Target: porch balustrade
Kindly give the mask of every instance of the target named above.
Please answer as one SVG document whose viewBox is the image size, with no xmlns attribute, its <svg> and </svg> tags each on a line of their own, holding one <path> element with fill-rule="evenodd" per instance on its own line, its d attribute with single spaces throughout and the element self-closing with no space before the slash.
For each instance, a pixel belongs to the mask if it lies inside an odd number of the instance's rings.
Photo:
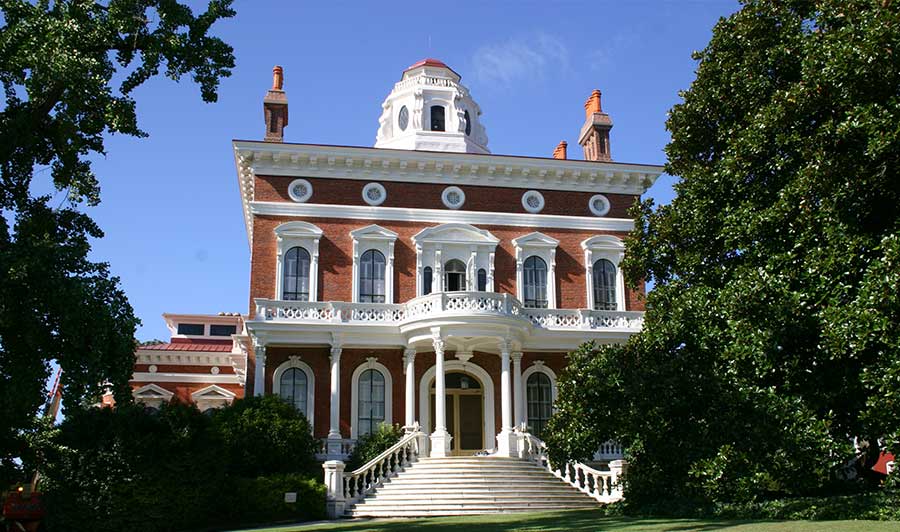
<svg viewBox="0 0 900 532">
<path fill-rule="evenodd" d="M 439 292 L 415 298 L 403 304 L 355 303 L 339 302 L 314 302 L 256 299 L 256 320 L 271 322 L 366 324 L 397 325 L 434 317 L 471 314 L 486 315 L 529 322 L 535 328 L 553 330 L 597 330 L 612 329 L 639 330 L 643 323 L 643 313 L 630 311 L 608 311 L 581 309 L 546 309 L 526 308 L 514 296 L 505 293 L 483 292 Z"/>
</svg>

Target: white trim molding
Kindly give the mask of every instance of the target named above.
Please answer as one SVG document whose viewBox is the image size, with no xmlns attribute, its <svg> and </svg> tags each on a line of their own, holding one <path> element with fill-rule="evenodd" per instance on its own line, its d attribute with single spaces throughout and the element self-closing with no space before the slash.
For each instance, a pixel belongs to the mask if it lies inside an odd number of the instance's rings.
<svg viewBox="0 0 900 532">
<path fill-rule="evenodd" d="M 483 425 L 484 429 L 483 440 L 484 450 L 493 451 L 496 445 L 494 387 L 492 378 L 488 372 L 472 362 L 465 362 L 458 360 L 445 360 L 443 364 L 445 374 L 454 371 L 459 371 L 471 374 L 477 378 L 482 385 L 483 395 Z M 430 394 L 431 390 L 431 381 L 436 377 L 436 365 L 431 365 L 425 372 L 419 382 L 419 414 L 423 430 L 428 430 L 431 422 Z M 432 354 L 428 353 L 432 358 Z"/>
<path fill-rule="evenodd" d="M 174 393 L 159 386 L 151 383 L 133 390 L 133 396 L 136 402 L 143 404 L 148 407 L 155 408 L 159 408 L 164 404 L 170 402 Z"/>
<path fill-rule="evenodd" d="M 581 244 L 584 254 L 585 273 L 587 296 L 587 309 L 595 309 L 593 278 L 593 267 L 595 262 L 600 259 L 610 260 L 616 269 L 616 284 L 615 288 L 616 306 L 616 311 L 625 311 L 625 289 L 624 276 L 620 264 L 624 257 L 625 245 L 621 239 L 610 235 L 600 235 L 584 240 Z"/>
<path fill-rule="evenodd" d="M 359 302 L 359 259 L 366 251 L 376 250 L 382 253 L 385 258 L 385 303 L 394 303 L 394 248 L 398 234 L 380 226 L 373 224 L 349 232 L 352 240 L 352 302 Z"/>
<path fill-rule="evenodd" d="M 370 182 L 365 185 L 362 190 L 362 200 L 369 205 L 376 206 L 380 205 L 387 199 L 387 193 L 385 187 L 381 184 L 377 182 Z"/>
<path fill-rule="evenodd" d="M 281 224 L 274 229 L 277 245 L 276 270 L 276 298 L 283 299 L 283 286 L 284 256 L 287 251 L 294 247 L 302 247 L 310 254 L 309 285 L 309 301 L 318 301 L 318 279 L 319 245 L 323 232 L 320 228 L 310 223 L 299 221 L 294 221 Z"/>
<path fill-rule="evenodd" d="M 443 204 L 448 208 L 456 210 L 460 208 L 464 205 L 466 197 L 464 191 L 458 187 L 454 186 L 449 186 L 444 189 L 441 196 Z M 454 195 L 459 199 L 456 202 L 452 201 L 452 196 Z"/>
<path fill-rule="evenodd" d="M 542 373 L 548 376 L 551 386 L 551 399 L 553 411 L 556 412 L 555 404 L 558 398 L 557 377 L 554 371 L 545 365 L 544 361 L 540 360 L 536 360 L 522 372 L 521 382 L 523 393 L 523 407 L 522 420 L 527 426 L 528 420 L 528 407 L 527 386 L 528 378 L 535 373 Z"/>
<path fill-rule="evenodd" d="M 305 202 L 313 195 L 313 189 L 311 183 L 305 179 L 295 179 L 290 184 L 288 188 L 288 193 L 292 200 L 299 203 Z"/>
<path fill-rule="evenodd" d="M 212 408 L 220 408 L 231 404 L 236 397 L 236 394 L 226 389 L 216 385 L 211 385 L 191 393 L 191 400 L 196 404 L 198 409 L 202 412 Z"/>
<path fill-rule="evenodd" d="M 466 223 L 447 223 L 421 230 L 411 238 L 416 254 L 416 292 L 418 296 L 425 295 L 425 288 L 423 284 L 424 267 L 432 266 L 432 284 L 430 292 L 438 292 L 443 290 L 443 279 L 444 265 L 449 261 L 455 259 L 466 264 L 466 290 L 473 291 L 477 289 L 477 270 L 486 269 L 488 279 L 486 291 L 493 291 L 494 272 L 493 267 L 493 258 L 499 239 L 489 232 Z"/>
<path fill-rule="evenodd" d="M 521 201 L 522 207 L 528 212 L 535 214 L 540 212 L 545 207 L 545 200 L 543 194 L 536 190 L 529 190 L 522 194 Z"/>
<path fill-rule="evenodd" d="M 524 302 L 524 261 L 530 257 L 536 256 L 544 260 L 548 267 L 547 282 L 547 290 L 548 308 L 553 309 L 557 308 L 556 285 L 556 249 L 560 241 L 539 232 L 532 232 L 512 240 L 515 249 L 516 263 L 516 288 L 518 300 Z"/>
<path fill-rule="evenodd" d="M 305 373 L 307 378 L 307 412 L 303 413 L 306 417 L 312 430 L 314 426 L 315 400 L 315 375 L 311 367 L 301 360 L 299 356 L 290 356 L 288 360 L 278 366 L 273 373 L 272 384 L 272 391 L 273 395 L 280 397 L 280 381 L 283 374 L 286 370 L 293 368 L 299 369 Z"/>
<path fill-rule="evenodd" d="M 393 408 L 392 399 L 393 395 L 392 390 L 392 377 L 390 371 L 374 357 L 368 357 L 366 361 L 359 365 L 354 371 L 351 378 L 351 439 L 355 439 L 359 437 L 358 431 L 359 419 L 359 408 L 358 404 L 359 400 L 359 380 L 363 372 L 371 369 L 381 373 L 384 379 L 385 387 L 384 393 L 385 411 L 384 423 L 391 424 L 393 420 L 392 416 Z"/>
</svg>

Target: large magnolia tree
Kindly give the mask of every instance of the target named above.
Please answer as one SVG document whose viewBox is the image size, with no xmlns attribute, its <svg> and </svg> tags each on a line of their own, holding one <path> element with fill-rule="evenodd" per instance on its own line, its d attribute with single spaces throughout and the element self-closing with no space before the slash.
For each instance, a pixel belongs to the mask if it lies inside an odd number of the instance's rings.
<svg viewBox="0 0 900 532">
<path fill-rule="evenodd" d="M 88 260 L 89 239 L 102 236 L 101 230 L 77 207 L 99 203 L 99 181 L 91 170 L 90 157 L 104 154 L 104 136 L 111 133 L 146 136 L 138 127 L 132 90 L 161 72 L 174 81 L 188 74 L 199 84 L 203 101 L 215 101 L 219 78 L 229 75 L 234 63 L 232 48 L 208 32 L 215 21 L 232 16 L 231 0 L 211 0 L 204 12 L 195 15 L 189 7 L 174 0 L 0 0 L 0 78 L 5 98 L 0 110 L 0 484 L 4 484 L 20 458 L 28 456 L 28 435 L 45 396 L 45 386 L 54 360 L 64 369 L 60 387 L 68 409 L 95 400 L 104 387 L 111 388 L 119 402 L 131 399 L 127 383 L 133 369 L 134 336 L 137 320 L 116 278 L 110 276 L 107 265 Z M 35 171 L 50 178 L 65 201 L 33 196 Z"/>
<path fill-rule="evenodd" d="M 769 495 L 810 493 L 828 486 L 859 449 L 858 471 L 863 474 L 886 446 L 900 452 L 900 102 L 900 3 L 889 0 L 746 1 L 738 12 L 717 22 L 709 45 L 697 54 L 696 79 L 670 113 L 667 173 L 680 177 L 672 204 L 656 208 L 649 200 L 636 208 L 636 228 L 629 239 L 625 269 L 630 281 L 652 280 L 644 331 L 619 348 L 587 345 L 571 356 L 569 369 L 562 380 L 550 441 L 556 460 L 588 458 L 603 440 L 617 437 L 632 453 L 627 495 L 638 505 L 678 497 L 693 500 L 740 500 Z"/>
</svg>

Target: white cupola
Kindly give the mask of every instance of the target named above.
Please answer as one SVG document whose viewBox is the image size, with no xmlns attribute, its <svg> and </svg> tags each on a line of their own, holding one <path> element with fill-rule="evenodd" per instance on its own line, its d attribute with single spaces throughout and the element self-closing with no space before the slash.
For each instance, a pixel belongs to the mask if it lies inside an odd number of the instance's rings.
<svg viewBox="0 0 900 532">
<path fill-rule="evenodd" d="M 375 147 L 384 148 L 489 154 L 488 139 L 484 128 L 480 122 L 481 110 L 471 97 L 467 88 L 460 84 L 460 76 L 441 61 L 434 59 L 425 59 L 414 64 L 407 69 L 383 103 Z"/>
</svg>

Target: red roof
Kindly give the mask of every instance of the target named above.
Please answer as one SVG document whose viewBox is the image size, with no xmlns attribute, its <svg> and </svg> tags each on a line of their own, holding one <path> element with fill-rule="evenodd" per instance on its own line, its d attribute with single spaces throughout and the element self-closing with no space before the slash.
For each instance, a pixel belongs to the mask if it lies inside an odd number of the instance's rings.
<svg viewBox="0 0 900 532">
<path fill-rule="evenodd" d="M 446 64 L 441 61 L 437 59 L 431 58 L 427 58 L 417 62 L 406 69 L 407 71 L 424 66 L 438 67 L 445 68 L 449 68 Z"/>
<path fill-rule="evenodd" d="M 228 344 L 218 343 L 208 343 L 192 342 L 190 343 L 181 342 L 177 343 L 165 343 L 142 346 L 138 347 L 139 350 L 170 351 L 185 351 L 208 352 L 229 352 L 233 349 L 230 341 Z"/>
</svg>

